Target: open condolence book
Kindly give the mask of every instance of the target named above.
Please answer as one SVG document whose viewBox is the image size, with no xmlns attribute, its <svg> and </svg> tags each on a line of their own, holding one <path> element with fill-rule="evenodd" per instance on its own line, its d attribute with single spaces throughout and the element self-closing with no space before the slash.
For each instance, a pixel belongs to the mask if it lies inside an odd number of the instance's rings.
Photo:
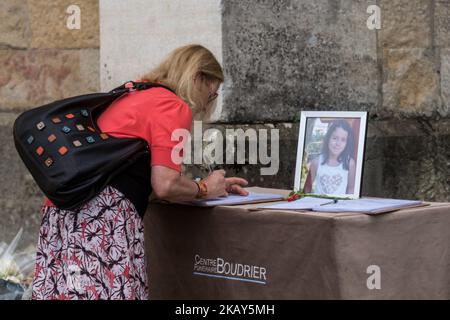
<svg viewBox="0 0 450 320">
<path fill-rule="evenodd" d="M 411 200 L 387 199 L 375 198 L 364 198 L 348 200 L 339 200 L 311 197 L 305 197 L 295 201 L 272 205 L 259 207 L 259 209 L 267 209 L 271 210 L 275 209 L 284 210 L 310 210 L 320 212 L 356 212 L 368 214 L 375 214 L 393 211 L 399 209 L 427 205 L 421 201 Z"/>
<path fill-rule="evenodd" d="M 183 203 L 186 204 L 205 207 L 233 205 L 244 204 L 257 203 L 261 202 L 278 201 L 283 200 L 283 196 L 277 194 L 265 193 L 249 192 L 248 196 L 244 196 L 233 194 L 227 196 L 207 199 L 195 200 L 188 203 Z"/>
</svg>

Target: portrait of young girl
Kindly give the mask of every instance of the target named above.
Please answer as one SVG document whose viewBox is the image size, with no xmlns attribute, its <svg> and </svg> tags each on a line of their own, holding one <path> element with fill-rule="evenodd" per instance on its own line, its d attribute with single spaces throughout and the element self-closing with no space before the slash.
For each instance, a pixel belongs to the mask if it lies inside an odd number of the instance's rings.
<svg viewBox="0 0 450 320">
<path fill-rule="evenodd" d="M 305 159 L 309 168 L 304 185 L 303 192 L 308 193 L 334 195 L 342 195 L 353 194 L 355 189 L 355 175 L 356 171 L 355 150 L 355 131 L 346 119 L 338 119 L 328 122 L 328 128 L 321 144 L 320 153 L 311 155 Z"/>
</svg>

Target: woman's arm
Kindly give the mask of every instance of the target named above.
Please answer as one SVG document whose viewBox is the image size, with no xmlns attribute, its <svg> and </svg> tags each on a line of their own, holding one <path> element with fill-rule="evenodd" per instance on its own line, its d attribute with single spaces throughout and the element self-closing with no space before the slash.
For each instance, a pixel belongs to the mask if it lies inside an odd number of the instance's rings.
<svg viewBox="0 0 450 320">
<path fill-rule="evenodd" d="M 356 166 L 355 161 L 351 158 L 349 162 L 349 169 L 347 186 L 346 193 L 349 194 L 353 194 L 354 192 L 355 178 L 356 170 Z"/>
<path fill-rule="evenodd" d="M 151 180 L 153 191 L 156 197 L 160 199 L 172 201 L 189 201 L 195 199 L 198 192 L 198 185 L 192 180 L 180 175 L 178 171 L 164 166 L 154 165 L 152 168 Z M 241 187 L 246 185 L 247 181 L 244 179 L 235 177 L 231 178 L 225 178 L 225 170 L 215 170 L 208 177 L 203 180 L 207 183 L 208 193 L 208 198 L 220 196 L 229 194 L 228 192 L 242 195 L 246 195 L 249 193 Z"/>
</svg>

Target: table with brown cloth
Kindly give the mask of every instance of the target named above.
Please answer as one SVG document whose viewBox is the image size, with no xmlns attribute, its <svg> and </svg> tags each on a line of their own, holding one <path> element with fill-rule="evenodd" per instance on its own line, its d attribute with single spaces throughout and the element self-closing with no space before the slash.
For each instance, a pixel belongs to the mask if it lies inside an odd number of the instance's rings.
<svg viewBox="0 0 450 320">
<path fill-rule="evenodd" d="M 357 213 L 324 213 L 307 211 L 249 210 L 262 204 L 209 207 L 198 207 L 175 204 L 150 203 L 144 220 L 150 299 L 423 299 L 450 299 L 450 203 L 431 203 L 427 206 L 400 210 L 378 215 L 368 215 Z M 254 187 L 247 190 L 257 192 L 266 192 L 287 195 L 290 191 Z"/>
</svg>

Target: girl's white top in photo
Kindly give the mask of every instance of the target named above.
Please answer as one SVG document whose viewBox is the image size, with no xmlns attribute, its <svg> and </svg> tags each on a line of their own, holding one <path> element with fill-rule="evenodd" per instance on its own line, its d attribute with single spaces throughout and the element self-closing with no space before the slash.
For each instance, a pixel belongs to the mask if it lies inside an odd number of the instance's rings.
<svg viewBox="0 0 450 320">
<path fill-rule="evenodd" d="M 347 192 L 348 175 L 349 171 L 344 169 L 342 161 L 338 166 L 331 166 L 326 163 L 322 165 L 323 161 L 323 155 L 321 154 L 319 158 L 317 171 L 314 183 L 312 192 L 316 194 L 326 194 L 341 195 L 345 195 Z"/>
</svg>

